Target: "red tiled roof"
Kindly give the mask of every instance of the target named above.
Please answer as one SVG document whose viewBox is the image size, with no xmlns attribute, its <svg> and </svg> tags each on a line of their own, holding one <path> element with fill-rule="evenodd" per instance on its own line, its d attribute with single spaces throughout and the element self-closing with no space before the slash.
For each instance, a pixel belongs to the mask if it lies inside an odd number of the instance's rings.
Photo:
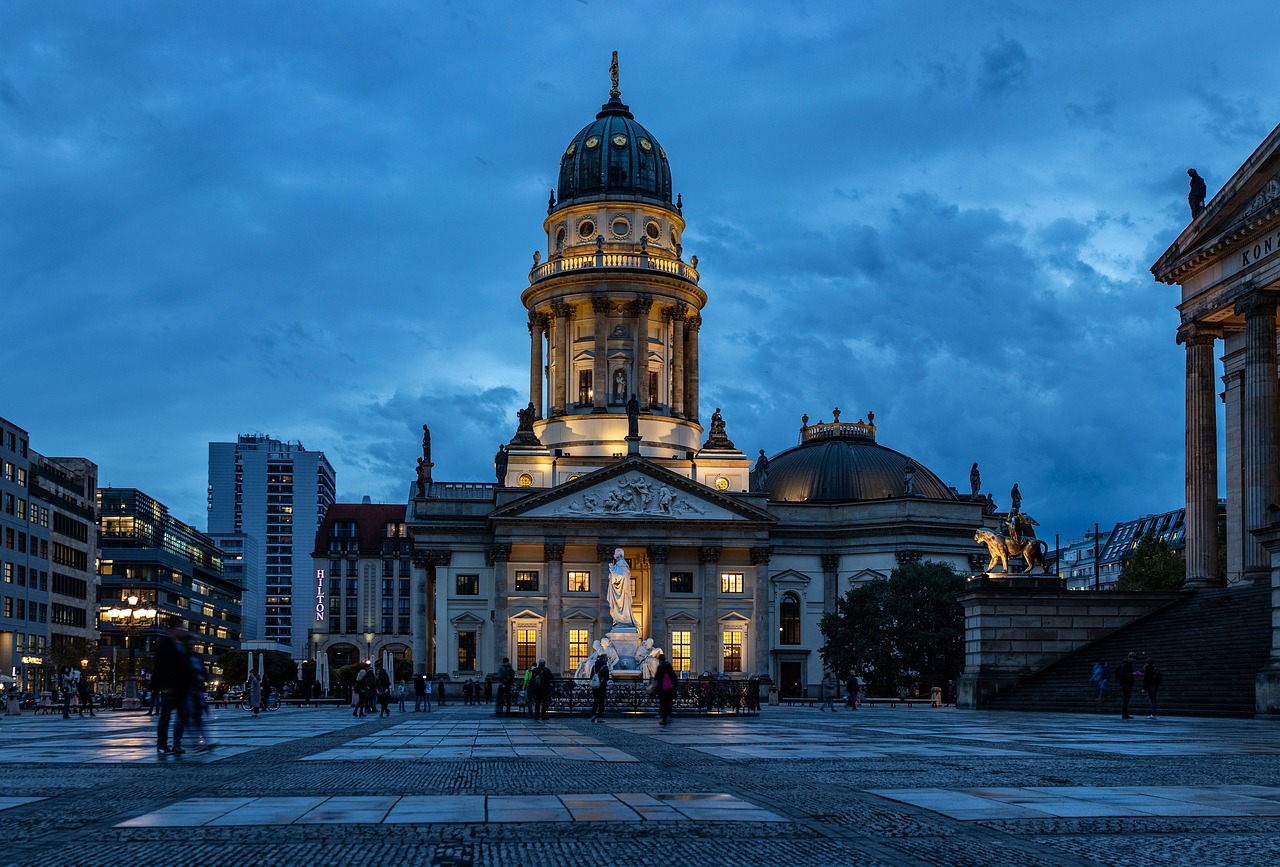
<svg viewBox="0 0 1280 867">
<path fill-rule="evenodd" d="M 403 504 L 347 504 L 335 503 L 329 507 L 324 521 L 317 534 L 314 557 L 328 557 L 329 542 L 333 535 L 333 524 L 340 522 L 356 522 L 360 553 L 374 555 L 380 554 L 386 523 L 403 523 L 406 519 L 407 507 Z M 337 537 L 347 539 L 351 537 Z"/>
</svg>

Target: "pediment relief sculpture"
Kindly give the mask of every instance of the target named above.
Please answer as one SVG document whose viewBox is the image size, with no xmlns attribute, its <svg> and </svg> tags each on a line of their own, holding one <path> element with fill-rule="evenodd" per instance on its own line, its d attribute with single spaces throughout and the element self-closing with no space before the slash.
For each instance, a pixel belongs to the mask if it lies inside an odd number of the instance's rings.
<svg viewBox="0 0 1280 867">
<path fill-rule="evenodd" d="M 636 474 L 623 477 L 612 484 L 599 486 L 556 506 L 554 513 L 558 515 L 607 515 L 664 517 L 677 518 L 708 514 L 705 505 L 692 498 L 650 478 Z"/>
</svg>

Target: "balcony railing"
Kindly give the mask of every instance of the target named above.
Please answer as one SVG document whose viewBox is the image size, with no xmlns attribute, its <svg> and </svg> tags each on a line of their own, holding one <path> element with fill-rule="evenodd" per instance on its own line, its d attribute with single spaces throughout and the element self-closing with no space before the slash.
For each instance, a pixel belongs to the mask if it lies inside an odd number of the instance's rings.
<svg viewBox="0 0 1280 867">
<path fill-rule="evenodd" d="M 661 272 L 685 279 L 696 284 L 699 280 L 698 270 L 681 260 L 654 256 L 644 253 L 601 252 L 581 255 L 561 256 L 535 266 L 529 273 L 529 280 L 531 284 L 556 275 L 590 269 L 623 269 Z"/>
</svg>

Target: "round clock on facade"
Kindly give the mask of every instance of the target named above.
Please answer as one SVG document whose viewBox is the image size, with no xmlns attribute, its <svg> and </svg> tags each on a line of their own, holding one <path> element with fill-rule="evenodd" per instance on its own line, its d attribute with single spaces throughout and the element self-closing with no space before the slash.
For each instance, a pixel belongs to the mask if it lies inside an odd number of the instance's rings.
<svg viewBox="0 0 1280 867">
<path fill-rule="evenodd" d="M 522 473 L 518 478 L 518 483 L 520 487 L 531 487 L 533 483 L 533 480 L 531 475 L 527 473 Z"/>
<path fill-rule="evenodd" d="M 728 490 L 730 483 L 728 479 L 722 476 L 716 479 L 715 484 L 716 488 L 722 491 Z"/>
</svg>

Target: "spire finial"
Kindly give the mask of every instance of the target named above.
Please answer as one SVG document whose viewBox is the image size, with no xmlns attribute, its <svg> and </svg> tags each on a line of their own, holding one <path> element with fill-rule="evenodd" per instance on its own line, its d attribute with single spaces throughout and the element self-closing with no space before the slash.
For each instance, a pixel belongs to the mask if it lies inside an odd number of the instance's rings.
<svg viewBox="0 0 1280 867">
<path fill-rule="evenodd" d="M 618 87 L 619 76 L 618 53 L 616 50 L 612 52 L 612 58 L 610 66 L 611 85 L 610 98 L 616 98 L 620 97 L 620 91 Z"/>
</svg>

